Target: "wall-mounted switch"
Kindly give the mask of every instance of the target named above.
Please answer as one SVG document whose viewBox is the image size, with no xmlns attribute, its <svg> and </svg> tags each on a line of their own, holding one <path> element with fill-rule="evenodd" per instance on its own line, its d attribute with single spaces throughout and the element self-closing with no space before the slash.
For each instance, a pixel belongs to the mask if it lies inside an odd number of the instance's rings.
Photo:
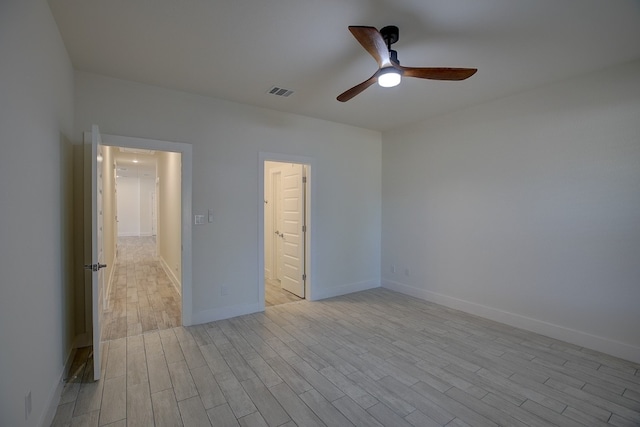
<svg viewBox="0 0 640 427">
<path fill-rule="evenodd" d="M 194 217 L 194 221 L 195 225 L 200 225 L 205 223 L 204 219 L 204 215 L 195 215 Z"/>
<path fill-rule="evenodd" d="M 211 223 L 213 222 L 213 211 L 214 210 L 210 209 L 208 211 L 208 222 Z"/>
</svg>

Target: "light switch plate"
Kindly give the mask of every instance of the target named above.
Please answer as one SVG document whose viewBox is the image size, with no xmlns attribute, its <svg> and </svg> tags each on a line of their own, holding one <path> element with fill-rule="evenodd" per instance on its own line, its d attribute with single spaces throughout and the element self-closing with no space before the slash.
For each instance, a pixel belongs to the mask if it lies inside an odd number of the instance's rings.
<svg viewBox="0 0 640 427">
<path fill-rule="evenodd" d="M 208 222 L 211 223 L 213 222 L 213 211 L 214 210 L 210 209 L 208 211 Z"/>
<path fill-rule="evenodd" d="M 194 222 L 196 225 L 200 225 L 205 223 L 204 216 L 205 215 L 195 215 L 194 218 Z"/>
</svg>

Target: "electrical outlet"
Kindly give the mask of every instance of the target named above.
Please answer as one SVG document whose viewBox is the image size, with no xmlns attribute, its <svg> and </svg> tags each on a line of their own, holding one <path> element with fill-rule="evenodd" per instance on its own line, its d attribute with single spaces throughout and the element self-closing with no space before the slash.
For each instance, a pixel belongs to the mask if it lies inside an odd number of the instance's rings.
<svg viewBox="0 0 640 427">
<path fill-rule="evenodd" d="M 29 391 L 25 396 L 25 420 L 27 420 L 32 410 L 32 398 L 31 391 Z"/>
</svg>

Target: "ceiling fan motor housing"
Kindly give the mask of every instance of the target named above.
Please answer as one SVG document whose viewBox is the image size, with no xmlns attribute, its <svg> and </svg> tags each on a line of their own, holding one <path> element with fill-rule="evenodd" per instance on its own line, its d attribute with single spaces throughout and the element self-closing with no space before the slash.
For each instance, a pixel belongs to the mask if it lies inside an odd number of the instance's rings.
<svg viewBox="0 0 640 427">
<path fill-rule="evenodd" d="M 399 38 L 399 28 L 396 26 L 386 26 L 379 30 L 381 34 L 389 49 L 391 45 L 397 42 Z"/>
</svg>

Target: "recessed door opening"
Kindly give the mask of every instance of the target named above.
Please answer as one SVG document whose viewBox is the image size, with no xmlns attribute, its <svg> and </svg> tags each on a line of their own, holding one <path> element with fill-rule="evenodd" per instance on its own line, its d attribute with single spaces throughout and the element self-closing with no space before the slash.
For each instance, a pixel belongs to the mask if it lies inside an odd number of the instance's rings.
<svg viewBox="0 0 640 427">
<path fill-rule="evenodd" d="M 169 152 L 125 147 L 110 147 L 113 151 L 113 163 L 115 171 L 115 197 L 117 257 L 113 278 L 105 294 L 109 303 L 104 314 L 105 322 L 104 339 L 113 339 L 181 325 L 181 240 L 180 236 L 181 214 L 181 184 L 180 180 L 181 154 Z"/>
<path fill-rule="evenodd" d="M 308 210 L 309 206 L 309 165 L 300 163 L 288 163 L 273 161 L 264 161 L 264 298 L 265 306 L 270 306 L 299 301 L 307 297 L 308 233 L 310 229 Z"/>
</svg>

